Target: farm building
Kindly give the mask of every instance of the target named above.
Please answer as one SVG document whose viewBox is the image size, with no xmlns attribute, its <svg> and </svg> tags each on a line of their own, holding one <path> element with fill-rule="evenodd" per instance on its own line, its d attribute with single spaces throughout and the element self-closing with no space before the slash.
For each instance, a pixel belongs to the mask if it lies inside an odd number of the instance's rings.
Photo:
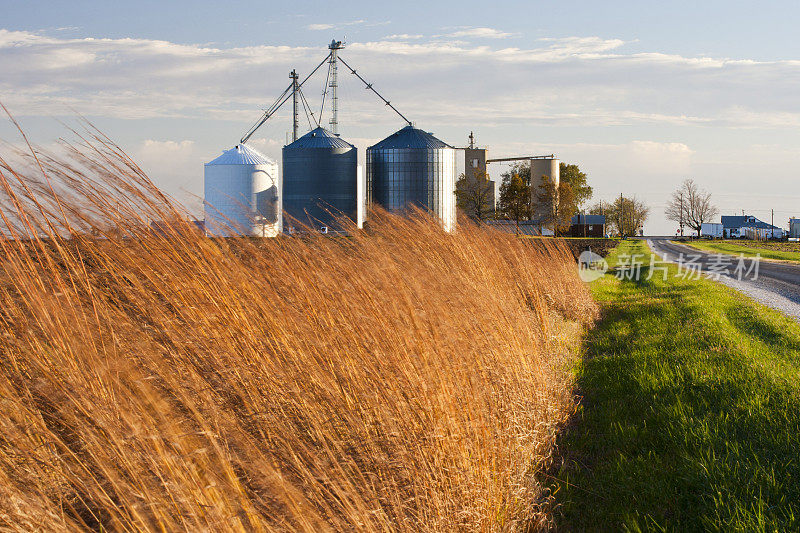
<svg viewBox="0 0 800 533">
<path fill-rule="evenodd" d="M 574 237 L 604 237 L 606 220 L 604 215 L 595 215 L 575 214 L 571 220 L 571 225 L 569 229 L 569 236 Z"/>
<path fill-rule="evenodd" d="M 720 223 L 702 223 L 701 228 L 701 236 L 705 238 L 710 238 L 715 239 L 724 237 L 724 225 Z"/>
<path fill-rule="evenodd" d="M 784 230 L 778 227 L 759 220 L 755 217 L 750 215 L 742 216 L 722 216 L 721 221 L 723 228 L 725 238 L 745 238 L 757 240 L 774 238 L 779 239 L 784 237 Z"/>
<path fill-rule="evenodd" d="M 796 218 L 791 218 L 789 221 L 789 237 L 793 239 L 800 239 L 800 219 Z"/>
</svg>

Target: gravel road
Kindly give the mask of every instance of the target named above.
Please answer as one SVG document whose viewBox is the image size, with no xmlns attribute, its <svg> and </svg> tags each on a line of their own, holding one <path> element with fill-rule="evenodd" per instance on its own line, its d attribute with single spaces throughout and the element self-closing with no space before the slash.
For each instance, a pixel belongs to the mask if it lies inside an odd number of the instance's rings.
<svg viewBox="0 0 800 533">
<path fill-rule="evenodd" d="M 769 307 L 776 309 L 800 322 L 800 265 L 761 260 L 758 264 L 757 278 L 753 279 L 754 261 L 745 258 L 741 263 L 738 257 L 725 254 L 712 254 L 693 248 L 671 242 L 665 239 L 648 239 L 647 242 L 651 249 L 664 260 L 688 266 L 697 265 L 705 274 Z M 736 271 L 737 266 L 741 271 Z M 743 274 L 740 279 L 739 273 Z"/>
</svg>

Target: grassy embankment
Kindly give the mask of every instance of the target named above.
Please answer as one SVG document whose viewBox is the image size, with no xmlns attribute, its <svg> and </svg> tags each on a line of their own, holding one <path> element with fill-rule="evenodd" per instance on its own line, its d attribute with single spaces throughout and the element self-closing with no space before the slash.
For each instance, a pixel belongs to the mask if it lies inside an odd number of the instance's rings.
<svg viewBox="0 0 800 533">
<path fill-rule="evenodd" d="M 705 251 L 712 253 L 719 253 L 737 255 L 743 254 L 746 257 L 754 257 L 760 254 L 761 258 L 768 259 L 785 261 L 800 262 L 800 244 L 794 243 L 747 241 L 717 241 L 695 240 L 680 243 Z"/>
<path fill-rule="evenodd" d="M 22 531 L 504 531 L 545 524 L 548 501 L 536 479 L 550 458 L 556 431 L 574 409 L 571 376 L 563 368 L 580 339 L 580 322 L 592 321 L 597 311 L 568 251 L 549 243 L 534 243 L 464 225 L 455 236 L 445 234 L 423 213 L 407 219 L 372 212 L 369 232 L 354 231 L 351 239 L 331 239 L 317 235 L 271 239 L 206 239 L 183 221 L 184 211 L 164 197 L 123 153 L 101 138 L 66 162 L 41 155 L 42 169 L 33 164 L 24 172 L 0 165 L 0 206 L 6 219 L 0 250 L 0 529 Z M 149 229 L 150 220 L 174 221 L 156 233 Z"/>
<path fill-rule="evenodd" d="M 560 471 L 554 471 L 556 499 L 562 504 L 560 524 L 570 530 L 706 530 L 729 531 L 797 530 L 800 526 L 800 333 L 797 323 L 711 281 L 682 280 L 672 277 L 676 270 L 670 266 L 670 278 L 665 283 L 657 272 L 651 280 L 620 281 L 610 274 L 591 286 L 602 307 L 602 319 L 585 341 L 585 356 L 576 373 L 583 404 L 560 444 L 565 459 Z M 622 243 L 610 259 L 613 265 L 619 254 L 650 253 L 643 241 Z"/>
</svg>

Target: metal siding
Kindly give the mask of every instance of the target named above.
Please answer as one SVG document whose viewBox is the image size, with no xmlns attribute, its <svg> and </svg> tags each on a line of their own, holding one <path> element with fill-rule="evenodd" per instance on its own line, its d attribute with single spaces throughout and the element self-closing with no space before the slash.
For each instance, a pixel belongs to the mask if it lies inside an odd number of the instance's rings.
<svg viewBox="0 0 800 533">
<path fill-rule="evenodd" d="M 790 238 L 800 238 L 800 219 L 790 219 Z"/>
<path fill-rule="evenodd" d="M 283 204 L 284 214 L 304 224 L 308 223 L 314 227 L 335 225 L 335 217 L 342 213 L 355 221 L 357 217 L 357 150 L 347 143 L 324 146 L 317 146 L 300 143 L 302 138 L 283 149 Z"/>
<path fill-rule="evenodd" d="M 367 149 L 367 199 L 370 204 L 377 204 L 391 211 L 401 211 L 411 206 L 418 206 L 429 210 L 439 217 L 445 230 L 450 232 L 455 228 L 456 212 L 455 192 L 456 172 L 456 151 L 444 143 L 423 132 L 424 135 L 418 134 L 420 130 L 410 131 L 408 127 Z M 404 136 L 411 136 L 411 148 L 398 146 L 409 146 Z"/>
<path fill-rule="evenodd" d="M 281 221 L 280 210 L 280 195 L 277 164 L 225 164 L 205 164 L 204 180 L 205 216 L 206 227 L 209 235 L 226 237 L 238 235 L 263 236 L 268 237 L 275 236 L 280 230 Z"/>
</svg>

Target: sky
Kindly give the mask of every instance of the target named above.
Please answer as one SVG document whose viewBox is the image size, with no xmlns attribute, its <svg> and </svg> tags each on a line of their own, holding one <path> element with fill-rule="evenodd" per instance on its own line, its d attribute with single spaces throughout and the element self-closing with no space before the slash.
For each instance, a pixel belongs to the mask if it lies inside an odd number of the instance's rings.
<svg viewBox="0 0 800 533">
<path fill-rule="evenodd" d="M 562 161 L 578 164 L 595 190 L 593 201 L 611 201 L 621 193 L 639 198 L 652 208 L 646 234 L 674 234 L 677 226 L 662 214 L 670 193 L 689 177 L 711 193 L 722 214 L 752 214 L 786 228 L 789 216 L 800 216 L 800 43 L 795 34 L 800 2 L 657 2 L 405 1 L 394 7 L 382 2 L 256 2 L 160 1 L 117 2 L 0 0 L 0 98 L 39 146 L 51 147 L 78 115 L 85 116 L 135 158 L 157 184 L 198 214 L 202 206 L 203 164 L 233 146 L 288 84 L 292 67 L 305 77 L 325 56 L 332 38 L 347 41 L 341 56 L 418 126 L 455 146 L 465 146 L 470 130 L 493 158 L 555 153 Z M 404 123 L 342 68 L 340 72 L 340 134 L 362 150 L 402 127 Z M 255 133 L 249 144 L 277 160 L 291 127 L 288 105 Z M 306 84 L 303 91 L 318 115 L 324 83 L 324 70 Z M 0 138 L 13 143 L 19 139 L 8 121 L 1 121 Z M 489 171 L 496 178 L 509 168 L 495 163 Z M 309 125 L 301 116 L 302 134 Z"/>
</svg>

